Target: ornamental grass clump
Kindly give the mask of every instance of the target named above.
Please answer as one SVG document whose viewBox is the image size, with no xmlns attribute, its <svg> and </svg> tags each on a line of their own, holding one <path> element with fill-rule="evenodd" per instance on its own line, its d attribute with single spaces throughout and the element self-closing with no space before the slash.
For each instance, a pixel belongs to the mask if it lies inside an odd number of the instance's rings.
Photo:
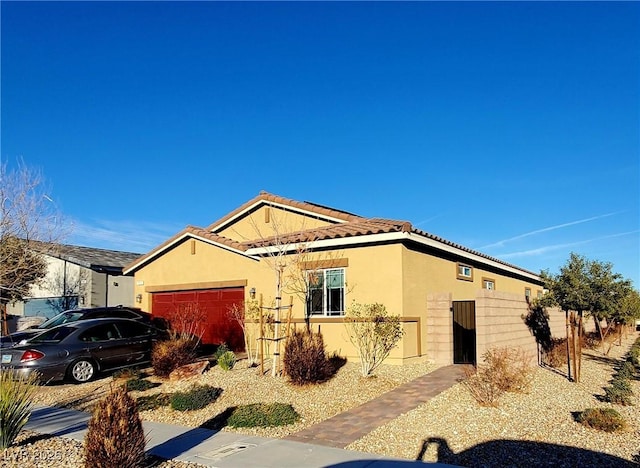
<svg viewBox="0 0 640 468">
<path fill-rule="evenodd" d="M 6 449 L 11 445 L 30 418 L 34 395 L 37 390 L 38 379 L 38 375 L 34 373 L 27 376 L 6 369 L 0 371 L 0 449 Z"/>
<path fill-rule="evenodd" d="M 280 403 L 259 403 L 240 406 L 235 408 L 227 420 L 227 425 L 233 427 L 270 427 L 288 425 L 296 422 L 300 416 L 290 404 Z"/>
<path fill-rule="evenodd" d="M 146 441 L 136 402 L 126 391 L 122 386 L 118 386 L 97 404 L 90 421 L 85 439 L 85 468 L 107 468 L 120 467 L 135 468 L 145 466 L 145 449 Z"/>
</svg>

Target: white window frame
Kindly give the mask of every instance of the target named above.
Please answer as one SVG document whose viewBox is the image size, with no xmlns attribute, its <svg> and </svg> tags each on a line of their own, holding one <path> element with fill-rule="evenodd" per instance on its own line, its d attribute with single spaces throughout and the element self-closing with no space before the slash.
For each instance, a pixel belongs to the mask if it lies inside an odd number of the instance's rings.
<svg viewBox="0 0 640 468">
<path fill-rule="evenodd" d="M 490 290 L 495 290 L 495 281 L 491 279 L 487 278 L 484 278 L 483 281 L 483 289 Z"/>
<path fill-rule="evenodd" d="M 346 292 L 346 268 L 328 268 L 322 269 L 310 270 L 306 272 L 308 278 L 308 275 L 322 274 L 322 311 L 317 311 L 315 312 L 308 309 L 311 307 L 311 290 L 317 290 L 320 288 L 314 288 L 308 279 L 308 292 L 309 299 L 306 305 L 308 316 L 345 316 Z M 338 271 L 342 272 L 342 284 L 340 288 L 330 288 L 333 289 L 342 289 L 342 304 L 341 310 L 337 311 L 328 310 L 329 306 L 329 297 L 327 285 L 327 273 Z"/>
<path fill-rule="evenodd" d="M 468 281 L 473 281 L 473 267 L 470 266 L 466 264 L 461 263 L 457 263 L 457 278 L 460 279 Z"/>
</svg>

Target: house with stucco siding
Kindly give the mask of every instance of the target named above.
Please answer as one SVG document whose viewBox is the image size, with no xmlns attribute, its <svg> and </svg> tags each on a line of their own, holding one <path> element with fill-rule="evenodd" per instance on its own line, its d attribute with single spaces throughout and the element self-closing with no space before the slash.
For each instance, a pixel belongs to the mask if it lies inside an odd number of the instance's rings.
<svg viewBox="0 0 640 468">
<path fill-rule="evenodd" d="M 308 322 L 314 330 L 322 332 L 328 350 L 353 359 L 357 355 L 346 334 L 343 317 L 351 302 L 384 304 L 391 313 L 400 316 L 404 337 L 387 362 L 399 364 L 428 359 L 440 364 L 475 363 L 487 349 L 497 346 L 520 346 L 535 353 L 535 341 L 523 320 L 530 299 L 544 294 L 542 282 L 537 274 L 418 229 L 406 221 L 367 217 L 309 202 L 301 202 L 264 192 L 256 196 L 206 227 L 188 226 L 165 242 L 126 266 L 123 273 L 135 275 L 134 293 L 140 306 L 156 315 L 175 314 L 183 304 L 196 305 L 203 314 L 204 341 L 215 344 L 223 341 L 238 349 L 242 348 L 241 330 L 229 318 L 229 309 L 259 295 L 265 303 L 273 303 L 278 293 L 276 287 L 277 269 L 281 269 L 282 301 L 291 305 L 291 315 L 287 320 L 295 326 Z M 562 315 L 551 317 L 551 330 L 559 333 L 563 326 Z M 296 288 L 290 278 L 302 278 L 305 289 Z"/>
</svg>

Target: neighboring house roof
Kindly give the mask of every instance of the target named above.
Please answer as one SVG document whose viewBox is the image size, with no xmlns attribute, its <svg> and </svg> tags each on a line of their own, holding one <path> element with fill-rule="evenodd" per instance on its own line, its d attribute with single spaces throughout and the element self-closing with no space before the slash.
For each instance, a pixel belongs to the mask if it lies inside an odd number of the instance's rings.
<svg viewBox="0 0 640 468">
<path fill-rule="evenodd" d="M 142 254 L 137 253 L 111 250 L 63 244 L 56 244 L 37 242 L 32 242 L 34 248 L 49 256 L 57 258 L 97 271 L 107 271 L 120 273 L 124 267 L 132 262 Z"/>
<path fill-rule="evenodd" d="M 255 258 L 268 252 L 277 246 L 290 245 L 292 251 L 301 243 L 314 244 L 309 248 L 332 247 L 339 248 L 344 246 L 375 242 L 394 241 L 404 241 L 415 242 L 442 251 L 534 279 L 540 279 L 537 274 L 413 227 L 411 222 L 378 218 L 368 218 L 308 202 L 299 202 L 264 192 L 204 229 L 193 226 L 189 226 L 155 249 L 126 266 L 125 273 L 130 273 L 186 238 L 196 238 L 248 257 Z M 263 205 L 277 206 L 282 208 L 315 216 L 334 223 L 327 226 L 293 232 L 274 237 L 238 242 L 215 233 L 237 220 L 249 215 Z"/>
</svg>

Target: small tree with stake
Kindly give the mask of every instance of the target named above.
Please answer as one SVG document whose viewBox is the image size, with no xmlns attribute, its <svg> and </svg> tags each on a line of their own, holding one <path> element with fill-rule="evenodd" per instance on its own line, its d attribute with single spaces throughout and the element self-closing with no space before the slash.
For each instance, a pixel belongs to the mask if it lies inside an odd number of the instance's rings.
<svg viewBox="0 0 640 468">
<path fill-rule="evenodd" d="M 552 275 L 545 271 L 540 274 L 549 292 L 539 301 L 542 306 L 558 306 L 565 312 L 566 320 L 568 368 L 568 377 L 578 384 L 580 380 L 581 355 L 583 328 L 583 318 L 585 314 L 591 315 L 595 321 L 601 337 L 604 338 L 599 322 L 606 319 L 608 323 L 623 322 L 629 318 L 620 317 L 620 311 L 631 292 L 631 283 L 617 274 L 612 273 L 612 264 L 589 260 L 584 257 L 572 252 L 569 259 L 557 275 Z"/>
</svg>

